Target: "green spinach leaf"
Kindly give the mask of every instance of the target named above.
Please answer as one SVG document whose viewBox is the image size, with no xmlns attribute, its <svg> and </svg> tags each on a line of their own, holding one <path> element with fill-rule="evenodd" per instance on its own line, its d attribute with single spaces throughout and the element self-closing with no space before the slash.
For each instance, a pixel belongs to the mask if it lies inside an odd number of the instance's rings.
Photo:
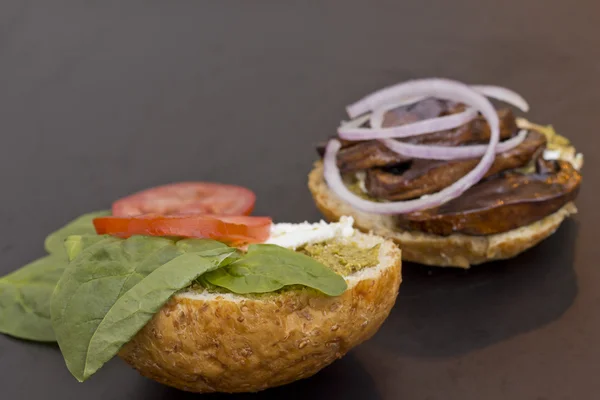
<svg viewBox="0 0 600 400">
<path fill-rule="evenodd" d="M 67 254 L 64 248 L 63 243 L 68 235 L 79 234 L 96 233 L 91 220 L 98 216 L 111 214 L 106 211 L 100 211 L 82 216 L 46 237 L 45 248 L 51 254 L 36 260 L 0 279 L 0 332 L 19 338 L 38 341 L 55 341 L 55 336 L 51 325 L 50 312 L 50 300 L 54 289 L 68 263 Z M 91 240 L 103 237 L 90 235 Z"/>
<path fill-rule="evenodd" d="M 67 237 L 73 235 L 80 235 L 95 234 L 96 232 L 92 222 L 94 218 L 110 215 L 110 211 L 98 211 L 90 213 L 81 216 L 67 224 L 67 225 L 52 233 L 45 239 L 45 248 L 48 253 L 53 254 L 59 253 L 66 254 L 64 246 L 64 242 Z"/>
<path fill-rule="evenodd" d="M 67 261 L 60 255 L 50 255 L 39 259 L 4 277 L 0 278 L 0 332 L 16 337 L 29 340 L 49 342 L 56 341 L 51 323 L 49 304 L 52 293 L 59 279 L 67 265 Z"/>
<path fill-rule="evenodd" d="M 174 293 L 191 285 L 193 281 L 206 272 L 214 270 L 229 254 L 222 254 L 216 257 L 205 257 L 197 253 L 185 253 L 159 267 L 116 301 L 97 328 L 89 344 L 84 373 L 82 379 L 88 378 L 115 355 L 123 345 L 129 341 L 160 309 Z"/>
<path fill-rule="evenodd" d="M 108 235 L 73 235 L 67 237 L 64 241 L 64 245 L 67 257 L 69 262 L 76 258 L 80 254 L 82 250 L 111 237 Z"/>
<path fill-rule="evenodd" d="M 80 249 L 59 281 L 51 303 L 52 322 L 58 342 L 69 370 L 80 381 L 85 380 L 117 353 L 120 347 L 134 336 L 160 308 L 173 293 L 188 286 L 199 276 L 227 262 L 229 257 L 235 254 L 235 250 L 220 243 L 208 240 L 185 240 L 177 241 L 166 238 L 135 236 L 128 239 L 108 238 Z M 70 243 L 71 247 L 78 248 L 77 244 Z"/>
<path fill-rule="evenodd" d="M 239 294 L 272 292 L 289 285 L 299 284 L 316 289 L 330 296 L 336 296 L 341 294 L 348 288 L 344 278 L 310 257 L 275 245 L 259 244 L 250 246 L 248 252 L 234 262 L 224 267 L 206 274 L 201 278 L 213 285 L 222 287 Z"/>
<path fill-rule="evenodd" d="M 310 257 L 273 245 L 251 245 L 246 255 L 220 242 L 210 240 L 188 239 L 181 240 L 157 237 L 135 236 L 125 240 L 112 237 L 73 235 L 65 240 L 66 253 L 72 260 L 60 279 L 51 301 L 52 326 L 69 370 L 80 381 L 86 380 L 114 356 L 125 343 L 129 341 L 176 292 L 190 286 L 194 281 L 199 279 L 238 293 L 258 293 L 274 291 L 288 285 L 306 285 L 329 295 L 338 295 L 344 292 L 347 286 L 343 278 Z"/>
<path fill-rule="evenodd" d="M 202 253 L 205 257 L 216 256 L 220 256 L 223 254 L 229 254 L 228 260 L 230 260 L 239 258 L 239 250 L 230 247 L 224 243 L 209 239 L 183 239 L 176 242 L 176 246 L 184 253 L 188 253 L 192 252 L 197 253 Z"/>
</svg>

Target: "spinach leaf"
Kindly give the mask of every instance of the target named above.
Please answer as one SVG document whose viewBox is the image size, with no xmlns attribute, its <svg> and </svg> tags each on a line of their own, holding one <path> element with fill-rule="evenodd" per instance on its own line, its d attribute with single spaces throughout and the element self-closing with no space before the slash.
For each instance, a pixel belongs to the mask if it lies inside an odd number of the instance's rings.
<svg viewBox="0 0 600 400">
<path fill-rule="evenodd" d="M 52 328 L 50 316 L 50 300 L 54 289 L 68 263 L 67 254 L 64 248 L 63 243 L 69 234 L 96 233 L 91 220 L 97 216 L 111 214 L 105 210 L 81 216 L 64 227 L 51 234 L 46 238 L 45 247 L 49 255 L 34 261 L 4 277 L 0 278 L 0 332 L 19 338 L 38 341 L 55 341 L 55 336 Z M 94 234 L 93 238 L 103 238 Z"/>
<path fill-rule="evenodd" d="M 64 246 L 66 253 L 69 262 L 76 258 L 84 249 L 111 237 L 108 235 L 73 235 L 67 237 L 64 241 Z"/>
<path fill-rule="evenodd" d="M 125 240 L 112 237 L 73 235 L 66 240 L 67 253 L 72 260 L 60 279 L 51 301 L 51 316 L 53 329 L 69 370 L 80 381 L 86 380 L 114 356 L 125 343 L 129 341 L 176 292 L 189 286 L 197 279 L 240 293 L 258 293 L 274 291 L 288 285 L 300 284 L 317 289 L 328 295 L 338 295 L 344 292 L 347 286 L 343 278 L 310 257 L 275 245 L 251 245 L 246 255 L 214 240 L 187 239 L 181 240 L 157 237 L 135 236 Z"/>
<path fill-rule="evenodd" d="M 191 285 L 193 281 L 206 272 L 218 268 L 220 264 L 229 254 L 224 253 L 216 257 L 205 257 L 197 253 L 187 253 L 177 257 L 156 269 L 139 283 L 117 300 L 99 324 L 89 343 L 84 372 L 81 379 L 85 379 L 95 373 L 99 368 L 116 355 L 120 348 L 132 338 L 160 309 L 174 293 Z"/>
<path fill-rule="evenodd" d="M 53 254 L 57 253 L 66 254 L 64 246 L 64 242 L 67 237 L 73 235 L 80 235 L 95 234 L 96 232 L 92 222 L 94 218 L 110 215 L 110 211 L 98 211 L 90 213 L 81 216 L 67 224 L 67 225 L 52 233 L 45 239 L 45 248 L 48 253 Z"/>
<path fill-rule="evenodd" d="M 68 368 L 77 379 L 83 380 L 89 343 L 96 328 L 115 302 L 125 293 L 156 268 L 180 254 L 171 239 L 136 237 L 125 240 L 114 238 L 108 238 L 83 250 L 72 260 L 59 281 L 51 300 L 51 315 L 54 331 Z"/>
<path fill-rule="evenodd" d="M 55 341 L 55 338 L 51 323 L 49 305 L 51 296 L 55 286 L 67 265 L 67 261 L 62 256 L 50 255 L 39 259 L 4 277 L 0 278 L 0 332 L 16 337 L 29 340 L 50 342 Z"/>
<path fill-rule="evenodd" d="M 223 254 L 229 254 L 228 260 L 230 260 L 239 258 L 239 250 L 230 247 L 224 243 L 209 239 L 184 239 L 177 241 L 176 246 L 183 252 L 187 253 L 191 252 L 198 253 L 202 253 L 204 257 L 219 256 Z"/>
<path fill-rule="evenodd" d="M 135 236 L 125 240 L 111 237 L 82 248 L 65 271 L 57 286 L 51 302 L 52 325 L 69 371 L 80 381 L 85 380 L 117 353 L 120 347 L 139 331 L 173 293 L 188 286 L 199 276 L 225 262 L 236 251 L 220 243 L 208 240 L 195 240 L 191 239 L 178 241 L 156 237 Z"/>
<path fill-rule="evenodd" d="M 348 288 L 345 279 L 309 256 L 274 245 L 259 244 L 250 246 L 248 252 L 236 261 L 224 267 L 206 274 L 201 278 L 213 285 L 222 287 L 239 294 L 272 292 L 289 285 L 299 284 L 316 289 L 330 296 L 336 296 L 341 294 Z"/>
</svg>

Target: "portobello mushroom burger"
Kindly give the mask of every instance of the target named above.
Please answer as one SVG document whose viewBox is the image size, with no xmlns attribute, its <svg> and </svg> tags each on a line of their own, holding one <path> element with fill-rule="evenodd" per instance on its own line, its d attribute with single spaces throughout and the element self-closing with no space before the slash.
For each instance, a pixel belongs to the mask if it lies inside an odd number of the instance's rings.
<svg viewBox="0 0 600 400">
<path fill-rule="evenodd" d="M 583 159 L 567 138 L 557 134 L 551 126 L 540 126 L 516 115 L 511 108 L 496 108 L 487 98 L 493 98 L 525 112 L 530 108 L 524 98 L 512 90 L 495 86 L 472 86 L 445 79 L 425 79 L 406 82 L 380 90 L 347 107 L 351 121 L 342 123 L 336 137 L 317 147 L 321 158 L 310 173 L 308 185 L 317 206 L 328 220 L 335 221 L 343 215 L 353 216 L 358 228 L 393 240 L 402 250 L 402 259 L 432 266 L 464 268 L 494 260 L 510 258 L 532 247 L 555 232 L 564 219 L 577 212 L 574 203 L 580 187 Z"/>
<path fill-rule="evenodd" d="M 271 218 L 250 216 L 256 196 L 247 188 L 203 182 L 188 182 L 153 188 L 116 201 L 111 210 L 85 214 L 47 237 L 45 245 L 48 255 L 0 279 L 0 332 L 23 339 L 58 343 L 68 369 L 77 380 L 85 381 L 117 355 L 143 375 L 166 385 L 190 392 L 255 392 L 311 376 L 373 335 L 383 323 L 395 302 L 401 280 L 401 251 L 390 241 L 354 230 L 352 217 L 342 217 L 337 223 L 272 223 Z"/>
</svg>

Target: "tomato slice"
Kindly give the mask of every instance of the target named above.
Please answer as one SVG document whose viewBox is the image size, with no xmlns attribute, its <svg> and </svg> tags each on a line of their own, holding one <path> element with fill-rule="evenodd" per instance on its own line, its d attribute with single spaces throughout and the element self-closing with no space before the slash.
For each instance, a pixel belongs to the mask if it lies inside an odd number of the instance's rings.
<svg viewBox="0 0 600 400">
<path fill-rule="evenodd" d="M 123 217 L 136 216 L 146 214 L 159 214 L 163 215 L 182 214 L 207 214 L 230 215 L 249 215 L 253 210 L 256 198 L 255 194 L 251 190 L 239 186 L 202 182 L 183 182 L 156 187 L 139 192 L 121 199 L 113 203 L 112 212 L 114 216 Z"/>
<path fill-rule="evenodd" d="M 96 218 L 93 222 L 97 233 L 111 235 L 126 238 L 134 235 L 167 236 L 195 238 L 208 238 L 236 245 L 248 243 L 260 243 L 266 241 L 270 235 L 270 229 L 272 222 L 271 218 L 267 217 L 237 216 L 209 215 L 173 215 L 169 216 L 161 215 L 146 215 L 134 217 L 116 217 L 112 216 Z"/>
</svg>

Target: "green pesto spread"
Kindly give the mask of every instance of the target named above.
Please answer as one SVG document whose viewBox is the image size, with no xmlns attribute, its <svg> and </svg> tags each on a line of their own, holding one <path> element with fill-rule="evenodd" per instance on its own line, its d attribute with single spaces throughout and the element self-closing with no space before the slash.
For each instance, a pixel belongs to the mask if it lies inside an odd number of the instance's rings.
<svg viewBox="0 0 600 400">
<path fill-rule="evenodd" d="M 357 179 L 353 180 L 347 180 L 346 182 L 346 186 L 351 192 L 359 197 L 360 197 L 367 200 L 373 200 L 368 194 L 364 192 L 359 181 Z"/>
<path fill-rule="evenodd" d="M 367 267 L 371 267 L 378 264 L 379 245 L 369 248 L 362 248 L 355 244 L 332 242 L 325 242 L 321 243 L 307 245 L 298 251 L 311 257 L 328 267 L 338 274 L 344 276 L 350 275 Z"/>
<path fill-rule="evenodd" d="M 347 188 L 354 194 L 361 198 L 375 202 L 381 202 L 381 200 L 371 196 L 363 190 L 363 185 L 360 181 L 356 174 L 347 174 L 344 177 L 344 182 Z"/>
<path fill-rule="evenodd" d="M 322 243 L 307 245 L 297 250 L 297 252 L 310 256 L 338 274 L 343 276 L 347 276 L 365 268 L 376 266 L 379 262 L 379 252 L 380 244 L 369 248 L 362 248 L 355 244 L 351 243 L 340 243 L 336 241 L 327 241 Z M 213 285 L 199 278 L 192 286 L 190 290 L 199 292 L 220 293 L 230 293 L 227 289 Z M 246 294 L 245 297 L 260 297 L 277 295 L 290 290 L 304 290 L 313 291 L 315 290 L 299 285 L 290 285 L 274 292 L 258 294 Z"/>
</svg>

